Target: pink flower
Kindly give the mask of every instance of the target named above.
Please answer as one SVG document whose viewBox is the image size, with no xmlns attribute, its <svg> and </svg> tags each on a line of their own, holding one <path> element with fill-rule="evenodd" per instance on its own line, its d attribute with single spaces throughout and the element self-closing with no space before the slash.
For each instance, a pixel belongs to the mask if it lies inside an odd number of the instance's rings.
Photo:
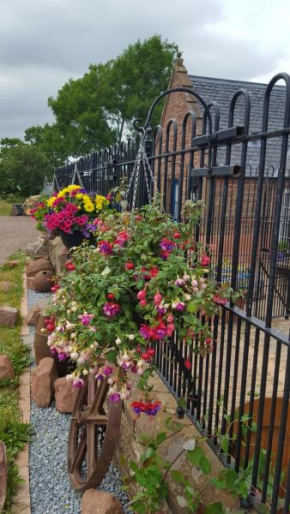
<svg viewBox="0 0 290 514">
<path fill-rule="evenodd" d="M 227 301 L 227 299 L 219 296 L 220 295 L 215 295 L 213 298 L 214 303 L 218 304 L 219 305 L 226 305 Z"/>
<path fill-rule="evenodd" d="M 186 307 L 185 303 L 180 301 L 178 301 L 172 304 L 173 309 L 174 309 L 179 312 L 183 311 Z"/>
<path fill-rule="evenodd" d="M 200 263 L 201 266 L 205 266 L 205 267 L 209 265 L 210 263 L 210 258 L 206 255 L 204 255 L 201 260 Z"/>
<path fill-rule="evenodd" d="M 78 389 L 83 387 L 84 385 L 84 380 L 80 378 L 77 378 L 73 380 L 72 385 L 74 389 Z"/>
<path fill-rule="evenodd" d="M 128 241 L 129 237 L 128 233 L 126 232 L 122 232 L 118 234 L 115 241 L 115 244 L 117 244 L 122 247 L 123 247 L 126 241 Z"/>
<path fill-rule="evenodd" d="M 103 307 L 103 312 L 106 316 L 111 317 L 112 317 L 119 313 L 121 309 L 121 307 L 119 304 L 111 302 L 106 302 Z"/>
<path fill-rule="evenodd" d="M 160 302 L 161 304 L 163 298 L 161 294 L 160 293 L 156 293 L 154 296 L 154 305 L 156 306 L 160 305 Z"/>
</svg>

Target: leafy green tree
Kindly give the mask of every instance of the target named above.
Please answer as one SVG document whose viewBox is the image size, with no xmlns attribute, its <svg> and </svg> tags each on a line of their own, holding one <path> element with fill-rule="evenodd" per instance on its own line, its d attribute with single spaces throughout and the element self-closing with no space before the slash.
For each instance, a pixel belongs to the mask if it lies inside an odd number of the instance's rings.
<svg viewBox="0 0 290 514">
<path fill-rule="evenodd" d="M 81 143 L 86 140 L 96 141 L 90 147 L 99 148 L 112 143 L 117 140 L 121 140 L 125 130 L 130 131 L 133 119 L 139 117 L 144 121 L 149 108 L 155 97 L 163 90 L 167 88 L 174 59 L 178 50 L 177 44 L 161 40 L 161 36 L 156 35 L 142 42 L 138 40 L 135 44 L 130 45 L 119 57 L 104 64 L 90 65 L 88 72 L 82 78 L 68 81 L 59 92 L 56 98 L 49 98 L 49 104 L 55 116 L 59 132 L 67 143 L 68 155 L 76 155 Z M 158 105 L 155 116 L 155 122 L 160 119 L 162 105 Z"/>
<path fill-rule="evenodd" d="M 47 156 L 38 148 L 34 146 L 21 142 L 17 145 L 2 149 L 0 156 L 0 195 L 4 195 L 8 193 L 13 193 L 17 191 L 21 196 L 25 197 L 39 193 L 42 189 L 45 176 L 52 177 L 53 168 Z"/>
</svg>

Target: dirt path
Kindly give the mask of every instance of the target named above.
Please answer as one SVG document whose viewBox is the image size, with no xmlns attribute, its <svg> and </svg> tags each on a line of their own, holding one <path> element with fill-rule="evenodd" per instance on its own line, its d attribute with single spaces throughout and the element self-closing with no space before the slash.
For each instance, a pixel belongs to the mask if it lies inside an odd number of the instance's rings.
<svg viewBox="0 0 290 514">
<path fill-rule="evenodd" d="M 0 216 L 0 267 L 4 263 L 8 256 L 19 249 L 24 249 L 30 243 L 34 241 L 39 234 L 35 228 L 36 224 L 34 220 L 28 216 Z"/>
</svg>

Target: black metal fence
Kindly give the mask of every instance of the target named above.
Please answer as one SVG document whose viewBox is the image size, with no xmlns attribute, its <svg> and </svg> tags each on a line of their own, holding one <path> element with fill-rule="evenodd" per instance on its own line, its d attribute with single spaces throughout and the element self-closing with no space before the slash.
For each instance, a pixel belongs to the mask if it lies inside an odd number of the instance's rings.
<svg viewBox="0 0 290 514">
<path fill-rule="evenodd" d="M 216 273 L 218 281 L 228 281 L 234 289 L 242 286 L 247 292 L 243 303 L 223 307 L 219 316 L 212 320 L 213 352 L 205 357 L 191 351 L 177 335 L 169 342 L 157 347 L 156 364 L 163 379 L 176 397 L 185 397 L 189 415 L 202 426 L 212 446 L 218 451 L 220 437 L 227 433 L 232 440 L 225 460 L 237 470 L 251 466 L 249 486 L 249 505 L 258 501 L 269 505 L 269 513 L 289 512 L 290 498 L 290 416 L 289 402 L 290 380 L 290 356 L 289 327 L 287 321 L 278 317 L 289 317 L 290 266 L 289 237 L 290 182 L 288 178 L 288 139 L 290 131 L 290 76 L 281 73 L 271 80 L 265 91 L 260 133 L 250 133 L 251 104 L 255 102 L 245 90 L 237 91 L 229 105 L 228 129 L 219 130 L 219 109 L 214 100 L 208 105 L 196 94 L 202 118 L 194 110 L 187 113 L 181 125 L 173 119 L 164 127 L 150 128 L 150 112 L 145 127 L 147 153 L 165 207 L 176 219 L 180 219 L 183 202 L 186 198 L 203 199 L 207 206 L 196 235 L 197 239 L 211 246 L 212 259 L 216 266 Z M 90 191 L 106 194 L 124 176 L 131 176 L 139 143 L 138 138 L 82 158 L 77 162 L 55 171 L 55 187 L 62 187 L 72 182 L 72 177 Z M 282 79 L 285 84 L 285 110 L 279 128 L 271 129 L 269 111 L 277 81 Z M 249 145 L 256 141 L 258 168 L 253 168 L 248 156 Z M 244 118 L 236 122 L 236 108 L 243 106 Z M 188 370 L 184 364 L 186 359 L 192 359 L 192 369 Z M 141 191 L 144 202 L 147 192 Z"/>
</svg>

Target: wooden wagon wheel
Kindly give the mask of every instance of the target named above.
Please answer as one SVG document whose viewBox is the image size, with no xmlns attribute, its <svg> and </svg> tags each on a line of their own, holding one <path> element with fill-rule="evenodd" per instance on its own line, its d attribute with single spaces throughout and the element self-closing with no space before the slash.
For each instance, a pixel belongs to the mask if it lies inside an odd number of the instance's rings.
<svg viewBox="0 0 290 514">
<path fill-rule="evenodd" d="M 122 411 L 122 402 L 114 403 L 109 402 L 107 396 L 109 387 L 106 379 L 100 382 L 91 376 L 86 380 L 85 384 L 78 394 L 72 415 L 68 443 L 68 470 L 71 483 L 75 489 L 82 491 L 95 487 L 100 484 L 109 468 L 119 436 Z"/>
</svg>

